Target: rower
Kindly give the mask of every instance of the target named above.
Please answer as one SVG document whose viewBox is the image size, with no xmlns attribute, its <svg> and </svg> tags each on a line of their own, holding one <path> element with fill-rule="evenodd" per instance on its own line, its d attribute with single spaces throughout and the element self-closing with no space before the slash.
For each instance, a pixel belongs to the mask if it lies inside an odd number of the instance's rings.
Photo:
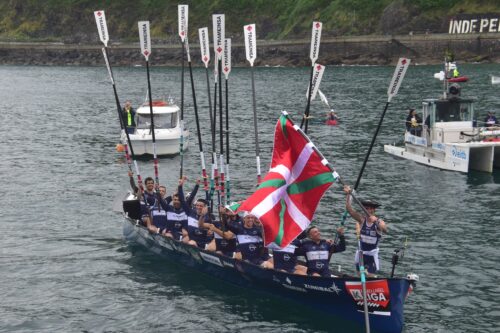
<svg viewBox="0 0 500 333">
<path fill-rule="evenodd" d="M 386 223 L 375 215 L 376 208 L 381 207 L 379 203 L 373 200 L 361 200 L 361 203 L 370 216 L 366 216 L 356 211 L 351 205 L 350 199 L 352 190 L 348 185 L 344 186 L 344 191 L 346 194 L 346 209 L 349 213 L 356 221 L 356 234 L 360 237 L 361 249 L 363 253 L 363 260 L 365 269 L 371 274 L 375 274 L 379 269 L 379 260 L 378 255 L 379 251 L 378 244 L 382 236 L 382 232 L 387 233 L 387 228 Z M 355 259 L 357 269 L 359 272 L 359 251 L 358 249 Z"/>
<path fill-rule="evenodd" d="M 337 229 L 337 232 L 339 236 L 339 241 L 337 245 L 331 240 L 326 240 L 321 238 L 321 233 L 318 227 L 314 226 L 307 229 L 307 235 L 309 239 L 300 240 L 299 245 L 294 253 L 297 255 L 304 255 L 307 262 L 307 275 L 315 276 L 330 277 L 331 273 L 329 267 L 330 256 L 331 254 L 345 251 L 346 242 L 345 244 L 344 230 L 342 227 Z"/>
<path fill-rule="evenodd" d="M 213 232 L 214 238 L 210 244 L 209 243 L 206 249 L 210 251 L 214 251 L 219 254 L 225 255 L 229 257 L 233 257 L 236 250 L 236 239 L 233 233 L 227 230 L 227 226 L 233 223 L 237 223 L 234 216 L 238 216 L 227 206 L 223 208 L 221 207 L 219 211 L 221 219 L 221 221 L 214 220 L 209 213 L 208 207 L 205 207 L 202 213 L 205 216 L 209 216 L 210 222 L 206 223 L 204 218 L 200 218 L 199 222 L 200 228 L 204 228 Z"/>
</svg>

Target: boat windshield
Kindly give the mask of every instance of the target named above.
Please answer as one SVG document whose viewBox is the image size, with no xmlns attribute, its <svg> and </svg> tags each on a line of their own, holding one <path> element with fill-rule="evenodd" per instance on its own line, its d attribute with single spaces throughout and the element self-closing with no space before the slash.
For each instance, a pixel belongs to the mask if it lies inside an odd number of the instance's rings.
<svg viewBox="0 0 500 333">
<path fill-rule="evenodd" d="M 446 122 L 469 121 L 473 121 L 473 107 L 471 101 L 457 100 L 447 100 L 445 101 L 437 101 L 434 106 L 435 106 L 434 114 L 435 116 L 435 122 Z"/>
<path fill-rule="evenodd" d="M 175 128 L 177 125 L 177 112 L 173 112 L 175 113 L 157 114 L 154 115 L 154 123 L 155 129 L 158 128 Z M 151 118 L 149 114 L 138 114 L 137 121 L 137 129 L 149 129 L 151 125 Z"/>
</svg>

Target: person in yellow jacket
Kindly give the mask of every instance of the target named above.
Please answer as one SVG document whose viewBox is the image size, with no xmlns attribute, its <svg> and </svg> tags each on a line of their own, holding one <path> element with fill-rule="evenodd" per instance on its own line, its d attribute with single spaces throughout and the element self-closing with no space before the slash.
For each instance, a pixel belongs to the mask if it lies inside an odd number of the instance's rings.
<svg viewBox="0 0 500 333">
<path fill-rule="evenodd" d="M 131 103 L 131 102 L 127 100 L 122 110 L 123 112 L 123 118 L 128 133 L 130 134 L 134 133 L 136 125 L 135 120 L 136 111 L 132 108 Z"/>
</svg>

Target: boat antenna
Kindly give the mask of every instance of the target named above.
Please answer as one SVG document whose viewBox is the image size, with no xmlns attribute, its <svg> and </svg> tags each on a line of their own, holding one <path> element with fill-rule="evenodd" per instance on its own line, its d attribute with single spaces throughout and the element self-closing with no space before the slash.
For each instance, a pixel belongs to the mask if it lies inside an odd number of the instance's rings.
<svg viewBox="0 0 500 333">
<path fill-rule="evenodd" d="M 312 32 L 310 52 L 311 66 L 310 78 L 309 85 L 307 102 L 306 107 L 303 118 L 302 117 L 300 128 L 302 129 L 305 121 L 305 126 L 304 130 L 307 135 L 307 131 L 308 121 L 310 110 L 310 104 L 312 97 L 313 75 L 315 67 L 316 60 L 318 59 L 320 43 L 321 40 L 322 22 L 312 22 Z"/>
<path fill-rule="evenodd" d="M 252 100 L 254 121 L 255 150 L 256 157 L 257 175 L 257 185 L 260 185 L 261 181 L 260 154 L 258 135 L 257 113 L 256 108 L 255 83 L 254 76 L 254 62 L 256 58 L 256 35 L 255 24 L 250 24 L 243 27 L 245 39 L 246 59 L 250 63 L 251 71 Z"/>
<path fill-rule="evenodd" d="M 150 74 L 149 65 L 149 57 L 151 54 L 150 24 L 149 21 L 139 21 L 138 24 L 139 33 L 141 49 L 141 52 L 144 57 L 146 62 L 147 76 L 148 91 L 151 125 L 152 141 L 154 164 L 155 186 L 155 190 L 158 196 L 160 196 L 159 191 L 158 159 L 156 152 L 156 144 L 154 126 L 153 104 L 151 90 Z M 160 209 L 160 205 L 158 205 L 158 209 Z"/>
<path fill-rule="evenodd" d="M 112 70 L 109 60 L 107 49 L 107 45 L 109 40 L 109 36 L 106 22 L 105 13 L 102 9 L 94 12 L 95 17 L 100 39 L 104 46 L 102 49 L 102 51 L 108 72 L 113 89 L 120 124 L 121 130 L 123 130 L 126 136 L 128 145 L 127 143 L 124 149 L 129 171 L 132 172 L 131 161 L 129 153 L 129 147 L 133 162 L 136 172 L 139 187 L 142 192 L 143 190 L 142 179 L 140 174 L 139 169 L 133 149 L 133 147 L 123 117 L 122 111 Z"/>
<path fill-rule="evenodd" d="M 393 255 L 391 261 L 392 266 L 391 273 L 390 277 L 393 278 L 394 276 L 395 268 L 398 263 L 399 263 L 399 259 L 403 260 L 405 252 L 408 246 L 408 237 L 405 237 L 405 240 L 404 245 L 394 250 Z"/>
<path fill-rule="evenodd" d="M 225 168 L 226 201 L 227 203 L 231 202 L 230 197 L 230 177 L 229 168 L 230 160 L 229 137 L 229 110 L 228 95 L 229 87 L 228 83 L 229 79 L 229 75 L 231 71 L 231 39 L 225 38 L 223 61 L 224 63 L 223 72 L 225 76 L 225 99 L 226 111 L 225 115 L 226 135 L 226 163 Z"/>
</svg>

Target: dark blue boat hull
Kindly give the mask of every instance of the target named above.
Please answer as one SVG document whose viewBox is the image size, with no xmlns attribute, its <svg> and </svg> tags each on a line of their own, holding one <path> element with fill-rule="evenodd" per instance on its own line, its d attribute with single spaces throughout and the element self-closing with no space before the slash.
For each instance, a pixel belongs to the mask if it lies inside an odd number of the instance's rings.
<svg viewBox="0 0 500 333">
<path fill-rule="evenodd" d="M 343 321 L 353 322 L 362 332 L 364 327 L 364 317 L 360 278 L 350 277 L 327 278 L 296 275 L 268 269 L 264 269 L 244 261 L 237 260 L 175 241 L 157 234 L 152 234 L 145 228 L 126 218 L 123 231 L 125 238 L 129 241 L 141 244 L 151 251 L 179 263 L 236 285 L 251 289 L 255 289 L 284 297 L 324 312 Z M 404 324 L 403 306 L 413 281 L 402 278 L 380 278 L 367 280 L 370 327 L 372 332 L 401 332 Z"/>
</svg>

